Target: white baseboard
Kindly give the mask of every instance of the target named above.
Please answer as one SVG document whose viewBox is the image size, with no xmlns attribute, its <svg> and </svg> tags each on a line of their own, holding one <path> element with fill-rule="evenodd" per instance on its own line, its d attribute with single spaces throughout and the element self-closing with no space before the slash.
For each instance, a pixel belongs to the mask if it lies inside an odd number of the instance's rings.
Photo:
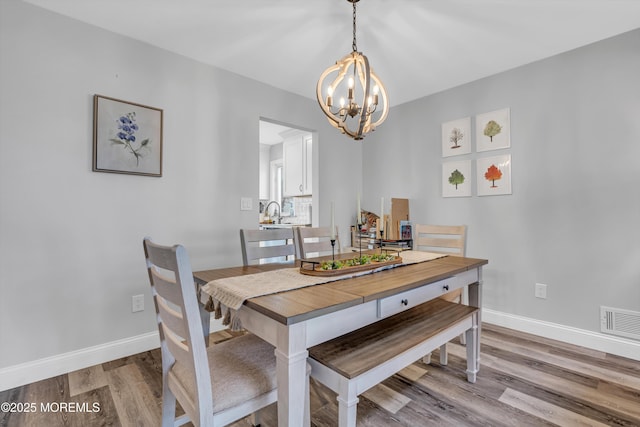
<svg viewBox="0 0 640 427">
<path fill-rule="evenodd" d="M 544 337 L 592 349 L 640 361 L 640 342 L 634 340 L 622 338 L 580 329 L 558 324 L 482 308 L 482 321 L 493 324 Z"/>
<path fill-rule="evenodd" d="M 88 367 L 142 352 L 151 350 L 159 347 L 158 333 L 156 331 L 95 346 L 0 369 L 0 392 L 9 389 Z M 557 324 L 496 311 L 489 309 L 482 309 L 482 321 L 505 327 L 617 355 L 640 361 L 640 342 L 593 332 Z M 211 332 L 224 329 L 220 321 L 212 319 L 210 327 Z"/>
<path fill-rule="evenodd" d="M 124 357 L 158 348 L 160 344 L 158 332 L 155 331 L 74 351 L 16 365 L 0 369 L 0 391 L 7 390 L 27 384 L 103 363 Z M 212 320 L 210 326 L 211 332 L 224 329 L 220 320 Z"/>
<path fill-rule="evenodd" d="M 157 330 L 156 331 L 87 348 L 16 365 L 6 368 L 0 369 L 0 391 L 9 389 L 73 371 L 156 348 L 160 345 L 159 336 Z"/>
</svg>

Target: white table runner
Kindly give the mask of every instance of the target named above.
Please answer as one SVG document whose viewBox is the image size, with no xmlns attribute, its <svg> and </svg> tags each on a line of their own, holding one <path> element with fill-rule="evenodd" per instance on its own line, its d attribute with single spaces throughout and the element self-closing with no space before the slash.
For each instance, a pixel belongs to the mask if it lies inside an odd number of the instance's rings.
<svg viewBox="0 0 640 427">
<path fill-rule="evenodd" d="M 213 311 L 216 319 L 223 317 L 223 325 L 229 325 L 231 330 L 241 330 L 242 326 L 236 313 L 247 299 L 301 288 L 365 275 L 392 268 L 431 260 L 447 256 L 443 254 L 409 250 L 401 252 L 402 263 L 370 270 L 356 272 L 343 275 L 329 277 L 306 275 L 301 273 L 299 268 L 288 268 L 253 274 L 226 278 L 214 280 L 201 287 L 200 299 L 208 311 Z"/>
</svg>

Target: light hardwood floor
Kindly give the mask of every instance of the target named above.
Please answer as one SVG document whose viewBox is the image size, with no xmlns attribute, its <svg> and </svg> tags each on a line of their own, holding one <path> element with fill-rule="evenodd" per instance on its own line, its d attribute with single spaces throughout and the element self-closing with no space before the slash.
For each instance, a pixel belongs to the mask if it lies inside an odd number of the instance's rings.
<svg viewBox="0 0 640 427">
<path fill-rule="evenodd" d="M 440 367 L 436 351 L 429 366 L 418 362 L 362 395 L 358 407 L 358 426 L 378 427 L 389 426 L 552 426 L 640 426 L 640 362 L 627 359 L 538 337 L 491 325 L 483 325 L 481 368 L 476 384 L 467 383 L 465 372 L 465 350 L 455 341 L 449 345 L 449 365 Z M 0 402 L 35 403 L 37 411 L 28 413 L 0 413 L 0 427 L 78 426 L 158 426 L 160 418 L 161 388 L 161 363 L 159 349 L 95 366 L 0 393 Z M 335 394 L 312 380 L 311 395 L 312 427 L 336 426 L 337 412 Z M 275 405 L 261 413 L 263 427 L 277 426 Z M 211 335 L 212 343 L 233 338 L 226 330 Z M 80 412 L 55 411 L 64 402 L 72 402 Z M 233 427 L 247 426 L 246 421 L 239 421 Z M 97 412 L 89 412 L 95 403 L 99 407 Z M 40 406 L 50 403 L 48 412 Z"/>
</svg>

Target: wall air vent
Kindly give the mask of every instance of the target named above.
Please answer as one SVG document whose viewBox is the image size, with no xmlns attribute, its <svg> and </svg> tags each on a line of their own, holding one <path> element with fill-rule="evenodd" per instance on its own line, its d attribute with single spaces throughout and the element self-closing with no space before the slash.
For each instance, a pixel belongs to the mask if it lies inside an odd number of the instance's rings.
<svg viewBox="0 0 640 427">
<path fill-rule="evenodd" d="M 602 306 L 601 307 L 601 332 L 633 339 L 640 340 L 640 312 Z"/>
</svg>

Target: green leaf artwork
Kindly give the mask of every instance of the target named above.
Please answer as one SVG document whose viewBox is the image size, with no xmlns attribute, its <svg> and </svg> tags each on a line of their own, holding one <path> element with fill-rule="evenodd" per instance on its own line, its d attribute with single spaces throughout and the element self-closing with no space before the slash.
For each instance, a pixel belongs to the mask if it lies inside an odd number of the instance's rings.
<svg viewBox="0 0 640 427">
<path fill-rule="evenodd" d="M 502 128 L 496 121 L 492 120 L 490 120 L 486 125 L 484 129 L 484 135 L 489 137 L 491 142 L 492 142 L 492 138 L 497 135 L 501 132 Z"/>
<path fill-rule="evenodd" d="M 464 183 L 465 178 L 463 174 L 457 169 L 455 169 L 451 174 L 448 180 L 450 184 L 455 186 L 456 190 L 458 189 L 458 185 Z"/>
</svg>

